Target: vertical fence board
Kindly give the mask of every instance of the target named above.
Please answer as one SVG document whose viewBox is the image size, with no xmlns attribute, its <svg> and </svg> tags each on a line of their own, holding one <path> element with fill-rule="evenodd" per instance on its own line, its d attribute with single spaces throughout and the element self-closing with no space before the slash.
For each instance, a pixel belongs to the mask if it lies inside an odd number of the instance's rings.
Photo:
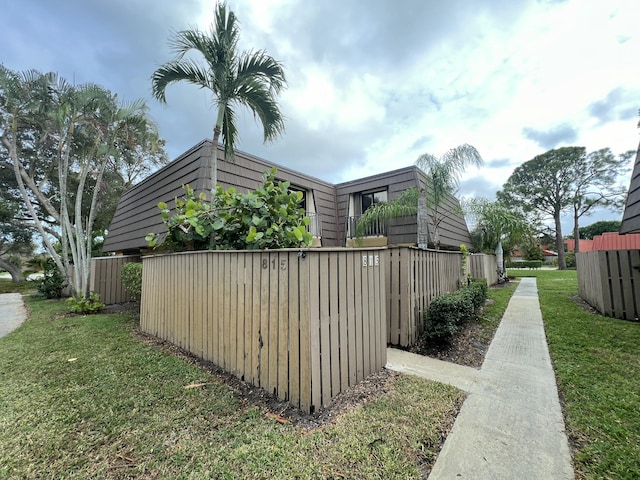
<svg viewBox="0 0 640 480">
<path fill-rule="evenodd" d="M 339 340 L 340 387 L 340 391 L 344 391 L 349 385 L 349 366 L 348 343 L 348 338 L 347 334 L 348 328 L 347 297 L 348 293 L 347 278 L 347 254 L 344 252 L 339 252 L 337 258 L 337 266 L 339 270 L 338 279 L 338 320 L 339 328 L 338 332 Z"/>
<path fill-rule="evenodd" d="M 278 266 L 277 253 L 269 253 L 269 300 L 268 304 L 269 312 L 269 330 L 268 339 L 269 357 L 268 369 L 269 373 L 267 383 L 269 392 L 273 394 L 277 388 L 277 372 L 278 338 L 279 340 L 278 331 L 279 322 L 278 313 Z"/>
<path fill-rule="evenodd" d="M 268 390 L 269 360 L 268 352 L 269 334 L 269 269 L 269 257 L 268 253 L 263 253 L 261 256 L 260 303 L 260 319 L 259 342 L 259 350 L 258 365 L 259 381 L 258 386 Z"/>
<path fill-rule="evenodd" d="M 288 316 L 289 320 L 288 333 L 289 337 L 288 348 L 288 365 L 289 369 L 288 382 L 289 401 L 294 404 L 300 404 L 300 316 L 299 312 L 300 304 L 300 299 L 298 295 L 299 281 L 299 256 L 294 252 L 289 252 L 288 257 L 289 272 L 288 295 Z"/>
<path fill-rule="evenodd" d="M 638 304 L 640 297 L 640 271 L 634 268 L 640 266 L 640 250 L 621 250 L 617 251 L 599 251 L 580 253 L 576 255 L 576 261 L 579 293 L 582 298 L 604 315 L 631 320 L 639 317 Z"/>
<path fill-rule="evenodd" d="M 311 306 L 310 298 L 311 288 L 310 279 L 311 273 L 310 260 L 307 253 L 307 258 L 299 258 L 299 269 L 300 298 L 299 303 L 300 327 L 299 333 L 300 337 L 300 357 L 299 361 L 300 379 L 300 408 L 306 411 L 312 411 L 312 406 L 311 343 L 311 330 L 310 326 Z"/>
<path fill-rule="evenodd" d="M 322 399 L 322 405 L 324 406 L 328 404 L 331 398 L 331 357 L 329 301 L 329 276 L 328 259 L 324 256 L 319 256 L 319 306 L 320 316 L 319 320 L 320 336 L 320 360 Z"/>
<path fill-rule="evenodd" d="M 311 386 L 311 402 L 312 408 L 320 408 L 322 404 L 320 349 L 320 336 L 319 332 L 320 316 L 320 273 L 319 256 L 313 255 L 310 252 L 307 256 L 310 264 L 309 287 L 309 323 Z"/>
<path fill-rule="evenodd" d="M 299 257 L 297 251 L 251 252 L 193 252 L 144 258 L 141 324 L 143 329 L 216 364 L 227 371 L 309 411 L 325 406 L 341 391 L 384 366 L 386 355 L 386 279 L 384 274 L 387 260 L 382 250 L 333 250 L 328 252 L 310 251 Z"/>
<path fill-rule="evenodd" d="M 340 319 L 338 307 L 339 297 L 339 286 L 338 255 L 329 256 L 329 307 L 330 329 L 330 338 L 331 380 L 331 398 L 341 391 L 340 384 L 340 376 L 341 372 L 340 365 L 339 323 Z"/>
<path fill-rule="evenodd" d="M 356 344 L 357 340 L 355 310 L 355 271 L 357 267 L 357 259 L 353 253 L 346 254 L 346 294 L 344 295 L 347 306 L 347 327 L 348 357 L 349 384 L 352 385 L 357 382 L 357 353 Z"/>
<path fill-rule="evenodd" d="M 363 288 L 363 276 L 362 271 L 365 267 L 367 259 L 366 252 L 363 251 L 359 264 L 355 263 L 354 274 L 354 288 L 355 324 L 356 370 L 356 381 L 361 381 L 364 377 L 364 342 L 362 318 L 364 314 L 363 311 L 362 292 Z"/>
<path fill-rule="evenodd" d="M 277 372 L 278 384 L 278 399 L 283 400 L 288 400 L 289 366 L 289 360 L 288 356 L 289 346 L 290 318 L 289 320 L 289 277 L 290 269 L 288 252 L 278 253 L 278 266 L 279 276 L 278 280 L 279 290 L 278 303 L 279 317 L 279 326 L 278 331 L 279 335 L 278 344 L 278 367 Z"/>
</svg>

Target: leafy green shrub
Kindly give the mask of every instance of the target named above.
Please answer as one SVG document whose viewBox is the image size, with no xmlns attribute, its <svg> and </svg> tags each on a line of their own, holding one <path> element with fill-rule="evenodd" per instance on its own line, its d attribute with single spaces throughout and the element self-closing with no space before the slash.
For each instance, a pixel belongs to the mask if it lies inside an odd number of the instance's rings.
<svg viewBox="0 0 640 480">
<path fill-rule="evenodd" d="M 42 278 L 34 281 L 36 283 L 36 287 L 39 293 L 49 299 L 58 298 L 62 298 L 62 292 L 66 284 L 65 278 L 61 275 L 52 259 L 47 259 L 45 263 L 44 270 Z"/>
<path fill-rule="evenodd" d="M 570 268 L 575 268 L 576 266 L 575 256 L 575 252 L 571 251 L 565 253 L 565 262 L 567 267 Z"/>
<path fill-rule="evenodd" d="M 486 301 L 488 293 L 488 288 L 486 279 L 482 278 L 474 278 L 468 286 L 462 289 L 463 294 L 468 295 L 470 298 L 476 310 L 484 305 Z"/>
<path fill-rule="evenodd" d="M 429 340 L 438 341 L 445 341 L 452 337 L 457 333 L 464 322 L 473 317 L 474 312 L 474 308 L 471 297 L 463 292 L 461 288 L 461 290 L 439 296 L 433 299 L 429 306 L 425 316 L 425 335 Z"/>
<path fill-rule="evenodd" d="M 72 312 L 80 314 L 93 314 L 98 313 L 101 308 L 105 306 L 99 299 L 99 294 L 96 292 L 91 292 L 89 297 L 85 298 L 82 294 L 78 299 L 72 297 L 66 300 Z"/>
<path fill-rule="evenodd" d="M 218 185 L 212 203 L 207 203 L 204 192 L 197 195 L 189 185 L 185 186 L 185 197 L 175 200 L 175 209 L 173 215 L 164 201 L 158 204 L 162 219 L 168 230 L 163 246 L 171 250 L 233 249 L 239 250 L 250 249 L 270 249 L 308 247 L 312 242 L 312 236 L 307 230 L 310 220 L 299 206 L 303 196 L 302 192 L 290 191 L 290 182 L 279 182 L 275 180 L 276 168 L 265 172 L 262 185 L 256 190 L 241 195 L 232 187 L 226 190 Z M 151 247 L 158 247 L 159 241 L 158 235 L 150 233 L 145 237 Z"/>
<path fill-rule="evenodd" d="M 131 295 L 134 299 L 138 300 L 141 298 L 142 280 L 142 263 L 137 263 L 132 262 L 126 263 L 121 267 L 121 279 L 124 287 Z"/>
<path fill-rule="evenodd" d="M 534 260 L 530 261 L 520 261 L 510 262 L 512 261 L 507 262 L 507 268 L 522 268 L 537 269 L 541 267 L 543 263 L 542 261 L 538 260 Z"/>
<path fill-rule="evenodd" d="M 484 305 L 487 297 L 487 283 L 485 279 L 473 279 L 470 284 L 455 292 L 449 293 L 436 297 L 430 304 L 425 315 L 425 336 L 430 340 L 438 342 L 447 341 L 457 334 L 463 324 L 473 318 L 477 309 Z"/>
</svg>

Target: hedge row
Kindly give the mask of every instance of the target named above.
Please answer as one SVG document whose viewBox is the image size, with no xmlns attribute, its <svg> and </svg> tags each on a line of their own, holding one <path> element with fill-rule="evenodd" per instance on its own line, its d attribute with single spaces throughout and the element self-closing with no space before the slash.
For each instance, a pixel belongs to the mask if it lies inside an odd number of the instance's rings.
<svg viewBox="0 0 640 480">
<path fill-rule="evenodd" d="M 523 268 L 536 269 L 541 268 L 543 262 L 539 260 L 533 260 L 531 261 L 525 261 L 507 262 L 507 268 Z"/>
<path fill-rule="evenodd" d="M 440 342 L 449 340 L 460 330 L 463 323 L 475 317 L 476 311 L 485 304 L 487 297 L 487 279 L 473 279 L 468 285 L 455 292 L 440 295 L 432 300 L 425 314 L 425 336 L 430 340 Z"/>
</svg>

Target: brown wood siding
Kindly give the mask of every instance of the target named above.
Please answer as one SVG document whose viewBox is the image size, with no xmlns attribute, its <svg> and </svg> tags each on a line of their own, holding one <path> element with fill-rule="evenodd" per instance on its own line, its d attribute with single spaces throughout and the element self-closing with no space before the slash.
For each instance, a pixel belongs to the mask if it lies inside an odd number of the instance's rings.
<svg viewBox="0 0 640 480">
<path fill-rule="evenodd" d="M 124 193 L 119 202 L 108 232 L 103 249 L 107 253 L 147 247 L 144 237 L 149 233 L 162 233 L 166 231 L 160 217 L 160 212 L 157 205 L 160 201 L 166 202 L 172 207 L 174 203 L 174 199 L 183 195 L 182 185 L 190 184 L 197 189 L 203 189 L 202 173 L 206 168 L 206 158 L 205 144 L 201 143 L 198 147 L 190 150 L 177 159 Z"/>
<path fill-rule="evenodd" d="M 640 316 L 640 250 L 610 250 L 608 251 L 595 251 L 576 254 L 576 261 L 579 295 L 586 301 L 604 315 L 627 320 L 637 320 Z"/>
<path fill-rule="evenodd" d="M 390 200 L 397 198 L 405 189 L 424 186 L 426 179 L 425 174 L 414 165 L 406 168 L 336 185 L 337 201 L 340 235 L 342 242 L 346 242 L 346 234 L 345 227 L 347 218 L 349 214 L 349 198 L 351 194 L 381 188 L 387 188 Z M 468 245 L 472 242 L 464 217 L 458 213 L 451 213 L 441 222 L 439 230 L 441 247 L 457 249 L 463 243 Z M 389 222 L 388 239 L 389 245 L 406 244 L 417 244 L 417 221 L 416 216 L 409 216 Z M 456 212 L 459 208 L 459 201 L 451 195 L 444 203 L 442 207 L 449 212 Z M 430 236 L 433 230 L 433 225 L 429 224 Z"/>
<path fill-rule="evenodd" d="M 339 237 L 342 246 L 346 244 L 346 224 L 349 213 L 349 200 L 351 194 L 378 189 L 387 189 L 389 200 L 395 200 L 404 190 L 417 186 L 417 181 L 415 173 L 415 167 L 408 167 L 397 170 L 336 185 Z M 416 243 L 417 230 L 415 216 L 394 220 L 390 225 L 388 236 L 390 244 L 407 243 Z"/>
<path fill-rule="evenodd" d="M 625 208 L 620 229 L 620 233 L 640 233 L 640 146 L 639 148 L 636 157 L 631 179 Z"/>
<path fill-rule="evenodd" d="M 166 340 L 287 401 L 309 412 L 325 407 L 340 392 L 371 374 L 383 369 L 386 362 L 386 291 L 384 287 L 386 267 L 386 251 L 382 249 L 307 249 L 302 257 L 297 250 L 288 249 L 268 252 L 208 251 L 143 257 L 143 288 L 140 323 L 142 330 Z"/>
<path fill-rule="evenodd" d="M 459 213 L 460 205 L 457 199 L 453 196 L 448 196 L 440 208 L 447 212 L 439 226 L 439 236 L 441 247 L 458 249 L 462 243 L 467 245 L 471 245 L 471 237 L 464 217 Z M 420 169 L 415 169 L 421 186 L 425 186 L 427 177 Z M 429 241 L 432 242 L 433 225 L 431 219 L 432 213 L 430 210 L 429 215 Z"/>
<path fill-rule="evenodd" d="M 160 201 L 164 201 L 172 208 L 174 204 L 174 199 L 183 195 L 182 185 L 189 183 L 198 191 L 209 192 L 211 183 L 209 176 L 208 160 L 212 142 L 205 140 L 163 168 L 129 190 L 123 195 L 118 205 L 105 242 L 104 251 L 122 251 L 139 249 L 147 247 L 144 237 L 151 232 L 160 234 L 166 231 L 160 217 L 157 205 Z M 334 246 L 338 245 L 335 212 L 335 187 L 330 184 L 238 151 L 234 163 L 223 160 L 223 152 L 218 149 L 218 174 L 219 184 L 226 188 L 233 186 L 243 192 L 257 188 L 260 184 L 264 172 L 275 166 L 278 170 L 277 177 L 290 182 L 295 185 L 312 191 L 315 202 L 316 212 L 322 216 L 322 246 Z"/>
<path fill-rule="evenodd" d="M 439 295 L 459 289 L 461 270 L 461 254 L 456 252 L 429 250 L 423 250 L 412 247 L 388 248 L 388 272 L 386 281 L 387 299 L 387 343 L 406 347 L 414 344 L 423 330 L 424 324 L 424 314 L 433 298 Z"/>
</svg>

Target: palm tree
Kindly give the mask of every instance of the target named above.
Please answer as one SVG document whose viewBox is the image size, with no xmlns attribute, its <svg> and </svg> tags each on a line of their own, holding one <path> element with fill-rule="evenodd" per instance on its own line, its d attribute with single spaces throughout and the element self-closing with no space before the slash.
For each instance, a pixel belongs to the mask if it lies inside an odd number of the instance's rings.
<svg viewBox="0 0 640 480">
<path fill-rule="evenodd" d="M 458 190 L 460 177 L 467 166 L 481 166 L 483 161 L 477 150 L 472 145 L 464 144 L 447 151 L 443 156 L 437 157 L 431 154 L 422 154 L 415 163 L 426 175 L 426 185 L 422 189 L 413 188 L 405 190 L 399 197 L 392 201 L 375 205 L 366 210 L 360 219 L 356 228 L 356 236 L 361 237 L 368 226 L 380 222 L 411 215 L 417 215 L 418 231 L 418 237 L 417 242 L 419 247 L 426 249 L 428 233 L 428 222 L 429 216 L 433 227 L 432 242 L 437 250 L 440 246 L 439 233 L 439 225 L 451 212 L 443 208 L 443 203 Z"/>
<path fill-rule="evenodd" d="M 213 149 L 210 161 L 212 191 L 217 185 L 217 148 L 220 134 L 224 145 L 225 159 L 233 161 L 234 149 L 238 134 L 233 106 L 239 104 L 249 108 L 262 125 L 265 142 L 272 140 L 284 132 L 284 121 L 275 97 L 285 87 L 286 81 L 282 65 L 263 51 L 250 51 L 238 52 L 239 28 L 235 14 L 227 9 L 225 3 L 217 3 L 214 22 L 207 33 L 196 30 L 186 30 L 175 33 L 170 43 L 176 57 L 158 68 L 152 76 L 152 94 L 161 102 L 166 103 L 165 89 L 168 85 L 175 82 L 184 81 L 212 91 L 217 114 L 213 130 Z M 191 52 L 198 52 L 205 62 L 201 64 L 185 56 Z"/>
<path fill-rule="evenodd" d="M 479 234 L 482 245 L 490 246 L 495 249 L 497 269 L 500 282 L 505 272 L 503 244 L 508 252 L 525 238 L 531 236 L 531 229 L 526 218 L 516 210 L 498 201 L 492 202 L 483 198 L 468 200 L 464 207 L 467 213 L 474 218 L 476 225 L 474 231 Z"/>
</svg>

